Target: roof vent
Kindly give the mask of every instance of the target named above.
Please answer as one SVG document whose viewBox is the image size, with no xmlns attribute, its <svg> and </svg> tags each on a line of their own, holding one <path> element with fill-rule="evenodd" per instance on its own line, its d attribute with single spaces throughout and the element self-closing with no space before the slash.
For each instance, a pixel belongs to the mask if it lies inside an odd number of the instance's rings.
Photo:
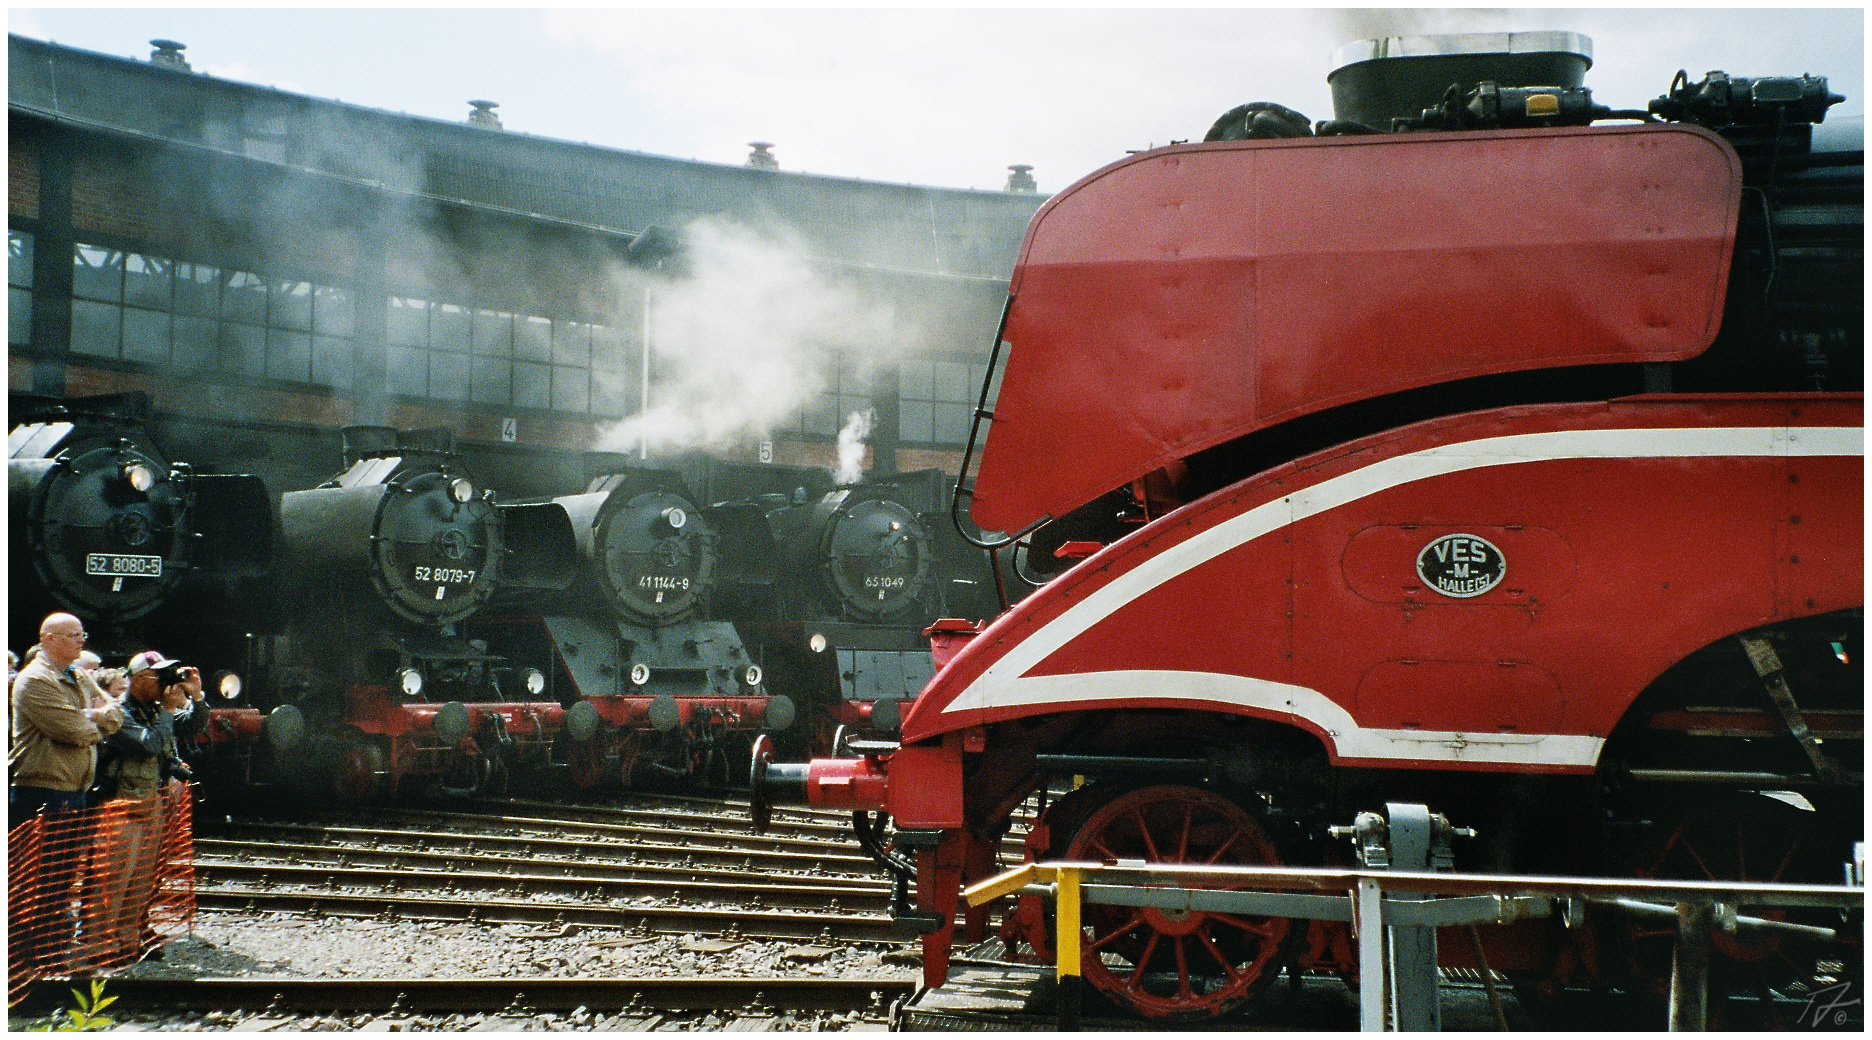
<svg viewBox="0 0 1872 1040">
<path fill-rule="evenodd" d="M 1336 120 L 1358 123 L 1379 130 L 1389 130 L 1393 119 L 1414 119 L 1441 102 L 1452 83 L 1466 90 L 1486 80 L 1504 87 L 1580 87 L 1593 58 L 1590 38 L 1569 31 L 1398 36 L 1365 40 L 1343 46 L 1335 54 L 1329 78 Z"/>
<path fill-rule="evenodd" d="M 749 142 L 750 147 L 754 149 L 748 157 L 745 165 L 751 168 L 774 170 L 779 168 L 778 160 L 768 150 L 775 146 L 772 142 Z"/>
<path fill-rule="evenodd" d="M 148 42 L 156 49 L 151 53 L 149 61 L 153 65 L 183 71 L 191 71 L 191 67 L 181 53 L 186 47 L 184 43 L 163 39 L 153 39 Z"/>
<path fill-rule="evenodd" d="M 1017 164 L 1006 167 L 1011 171 L 1004 189 L 1008 192 L 1019 193 L 1037 193 L 1037 184 L 1030 172 L 1035 167 L 1025 164 Z"/>
<path fill-rule="evenodd" d="M 493 109 L 498 107 L 498 103 L 490 100 L 471 100 L 467 102 L 472 106 L 472 110 L 467 119 L 468 124 L 489 129 L 500 130 L 503 126 Z"/>
</svg>

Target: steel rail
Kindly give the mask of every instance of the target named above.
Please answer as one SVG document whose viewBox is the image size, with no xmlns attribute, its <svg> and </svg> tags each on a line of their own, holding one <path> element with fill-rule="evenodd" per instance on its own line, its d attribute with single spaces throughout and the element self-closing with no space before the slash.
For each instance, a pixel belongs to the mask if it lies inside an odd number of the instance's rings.
<svg viewBox="0 0 1872 1040">
<path fill-rule="evenodd" d="M 379 867 L 392 870 L 428 869 L 437 874 L 463 871 L 471 863 L 477 872 L 527 878 L 560 878 L 578 875 L 595 880 L 647 881 L 665 877 L 701 884 L 746 882 L 749 878 L 776 880 L 789 886 L 885 890 L 890 882 L 882 876 L 856 877 L 775 872 L 754 869 L 752 862 L 736 866 L 715 866 L 625 858 L 614 859 L 479 854 L 445 851 L 386 850 L 317 844 L 292 844 L 221 839 L 198 839 L 195 844 L 196 871 L 276 863 L 306 869 Z"/>
<path fill-rule="evenodd" d="M 518 1016 L 577 1009 L 650 1015 L 660 1011 L 713 1010 L 752 1015 L 798 1010 L 861 1011 L 882 1019 L 893 1001 L 909 996 L 916 987 L 916 976 L 909 974 L 849 978 L 825 977 L 776 977 L 398 978 L 212 978 L 186 979 L 113 977 L 108 991 L 119 998 L 118 1008 L 156 1006 L 257 1011 L 508 1012 Z"/>
<path fill-rule="evenodd" d="M 468 870 L 457 868 L 421 876 L 417 883 L 425 890 L 446 879 L 457 890 L 505 891 L 519 899 L 549 894 L 590 899 L 644 897 L 738 902 L 747 906 L 841 913 L 852 909 L 883 914 L 888 909 L 889 887 L 882 881 L 870 886 L 792 885 L 776 881 L 725 881 L 696 878 L 629 878 Z M 400 895 L 411 887 L 411 873 L 406 869 L 290 863 L 232 863 L 197 859 L 195 865 L 197 893 L 222 885 L 251 889 L 268 882 L 307 888 L 321 884 L 334 893 L 348 887 L 358 894 Z"/>
<path fill-rule="evenodd" d="M 240 833 L 264 832 L 277 834 L 318 835 L 382 850 L 388 845 L 419 843 L 425 847 L 409 850 L 418 852 L 439 847 L 473 853 L 478 846 L 528 853 L 535 849 L 562 849 L 580 856 L 637 854 L 661 860 L 724 866 L 741 865 L 806 873 L 840 872 L 864 876 L 875 874 L 875 863 L 856 851 L 847 852 L 823 842 L 804 844 L 806 849 L 771 849 L 749 835 L 731 836 L 701 835 L 702 841 L 683 841 L 691 836 L 679 831 L 663 831 L 664 842 L 595 841 L 542 835 L 465 834 L 442 831 L 412 831 L 383 828 L 282 823 L 239 822 L 231 830 Z"/>
<path fill-rule="evenodd" d="M 287 912 L 313 917 L 330 916 L 387 920 L 467 922 L 483 924 L 540 924 L 588 926 L 660 934 L 704 934 L 732 938 L 884 943 L 902 940 L 888 917 L 829 908 L 791 912 L 771 910 L 610 902 L 603 903 L 497 898 L 478 892 L 471 901 L 460 892 L 370 894 L 239 888 L 230 887 L 196 892 L 197 909 L 242 913 Z"/>
</svg>

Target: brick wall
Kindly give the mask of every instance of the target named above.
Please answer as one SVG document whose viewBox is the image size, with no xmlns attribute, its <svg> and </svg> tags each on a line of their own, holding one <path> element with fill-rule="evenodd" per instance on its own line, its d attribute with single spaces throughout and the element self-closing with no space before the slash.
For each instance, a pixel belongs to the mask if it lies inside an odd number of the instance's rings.
<svg viewBox="0 0 1872 1040">
<path fill-rule="evenodd" d="M 220 415 L 260 417 L 272 422 L 336 427 L 353 423 L 350 401 L 330 395 L 222 385 L 205 392 L 200 382 L 148 372 L 132 372 L 70 364 L 66 369 L 66 397 L 76 397 L 141 390 L 147 393 L 154 408 L 183 414 L 207 408 Z M 20 359 L 13 359 L 10 376 L 16 387 L 19 381 Z"/>
<path fill-rule="evenodd" d="M 74 158 L 73 183 L 73 222 L 81 238 L 86 231 L 113 234 L 145 239 L 153 236 L 152 214 L 156 211 L 153 185 L 145 178 L 139 177 L 127 165 L 99 155 L 81 154 Z"/>
<path fill-rule="evenodd" d="M 37 145 L 33 142 L 10 138 L 8 185 L 10 215 L 30 219 L 37 218 L 39 211 L 39 167 Z"/>
</svg>

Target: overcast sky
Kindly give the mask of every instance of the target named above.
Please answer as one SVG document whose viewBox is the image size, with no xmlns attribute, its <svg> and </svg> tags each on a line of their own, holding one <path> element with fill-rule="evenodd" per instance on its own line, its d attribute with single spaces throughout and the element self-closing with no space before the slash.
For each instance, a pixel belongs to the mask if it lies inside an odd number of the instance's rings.
<svg viewBox="0 0 1872 1040">
<path fill-rule="evenodd" d="M 1244 101 L 1277 101 L 1317 120 L 1331 117 L 1326 75 L 1337 46 L 1377 36 L 1423 32 L 1576 31 L 1592 38 L 1596 61 L 1586 80 L 1598 103 L 1635 108 L 1664 92 L 1677 70 L 1750 76 L 1816 73 L 1849 99 L 1828 118 L 1864 115 L 1864 10 L 1852 7 L 1792 9 L 1549 9 L 1127 8 L 985 9 L 420 9 L 62 8 L 9 9 L 10 32 L 106 54 L 147 60 L 151 38 L 177 39 L 197 72 L 412 115 L 463 121 L 470 99 L 493 99 L 508 130 L 683 158 L 740 165 L 754 140 L 773 142 L 782 168 L 837 176 L 966 188 L 1000 189 L 1011 163 L 1031 164 L 1042 192 L 1053 192 L 1130 150 L 1200 137 L 1219 114 Z"/>
</svg>

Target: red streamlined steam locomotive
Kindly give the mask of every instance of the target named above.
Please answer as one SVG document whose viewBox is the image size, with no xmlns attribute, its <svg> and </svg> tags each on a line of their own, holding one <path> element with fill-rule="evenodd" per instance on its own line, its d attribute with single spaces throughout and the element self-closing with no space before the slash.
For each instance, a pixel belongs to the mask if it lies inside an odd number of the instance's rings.
<svg viewBox="0 0 1872 1040">
<path fill-rule="evenodd" d="M 756 817 L 784 798 L 857 810 L 861 843 L 916 887 L 900 918 L 924 931 L 925 979 L 942 983 L 957 927 L 982 938 L 988 918 L 957 906 L 961 885 L 990 875 L 1014 810 L 1040 792 L 1042 810 L 1025 841 L 1033 858 L 1252 864 L 1343 864 L 1350 855 L 1326 830 L 1389 801 L 1422 801 L 1480 836 L 1458 850 L 1460 868 L 1531 873 L 1835 882 L 1862 830 L 1862 140 L 1818 125 L 1837 98 L 1818 77 L 1677 79 L 1645 112 L 1600 108 L 1582 85 L 1591 45 L 1570 33 L 1387 39 L 1353 46 L 1332 77 L 1337 118 L 1315 126 L 1280 105 L 1249 104 L 1224 115 L 1205 141 L 1146 151 L 1099 170 L 1050 199 L 1030 223 L 996 350 L 1006 364 L 974 484 L 959 493 L 976 525 L 1047 555 L 1085 556 L 989 624 L 948 660 L 903 717 L 901 740 L 795 766 L 755 750 Z M 1285 967 L 1354 968 L 1342 925 L 1213 913 L 1091 908 L 1083 929 L 1085 977 L 1115 1002 L 1162 1019 L 1219 1014 L 1251 997 Z M 1669 975 L 1645 931 L 1614 917 L 1588 931 L 1539 922 L 1491 936 L 1490 965 L 1543 976 L 1647 981 Z M 1723 937 L 1728 966 L 1776 986 L 1816 956 L 1780 938 Z M 1041 906 L 1029 899 L 1000 907 L 1009 947 L 1049 954 Z"/>
</svg>

